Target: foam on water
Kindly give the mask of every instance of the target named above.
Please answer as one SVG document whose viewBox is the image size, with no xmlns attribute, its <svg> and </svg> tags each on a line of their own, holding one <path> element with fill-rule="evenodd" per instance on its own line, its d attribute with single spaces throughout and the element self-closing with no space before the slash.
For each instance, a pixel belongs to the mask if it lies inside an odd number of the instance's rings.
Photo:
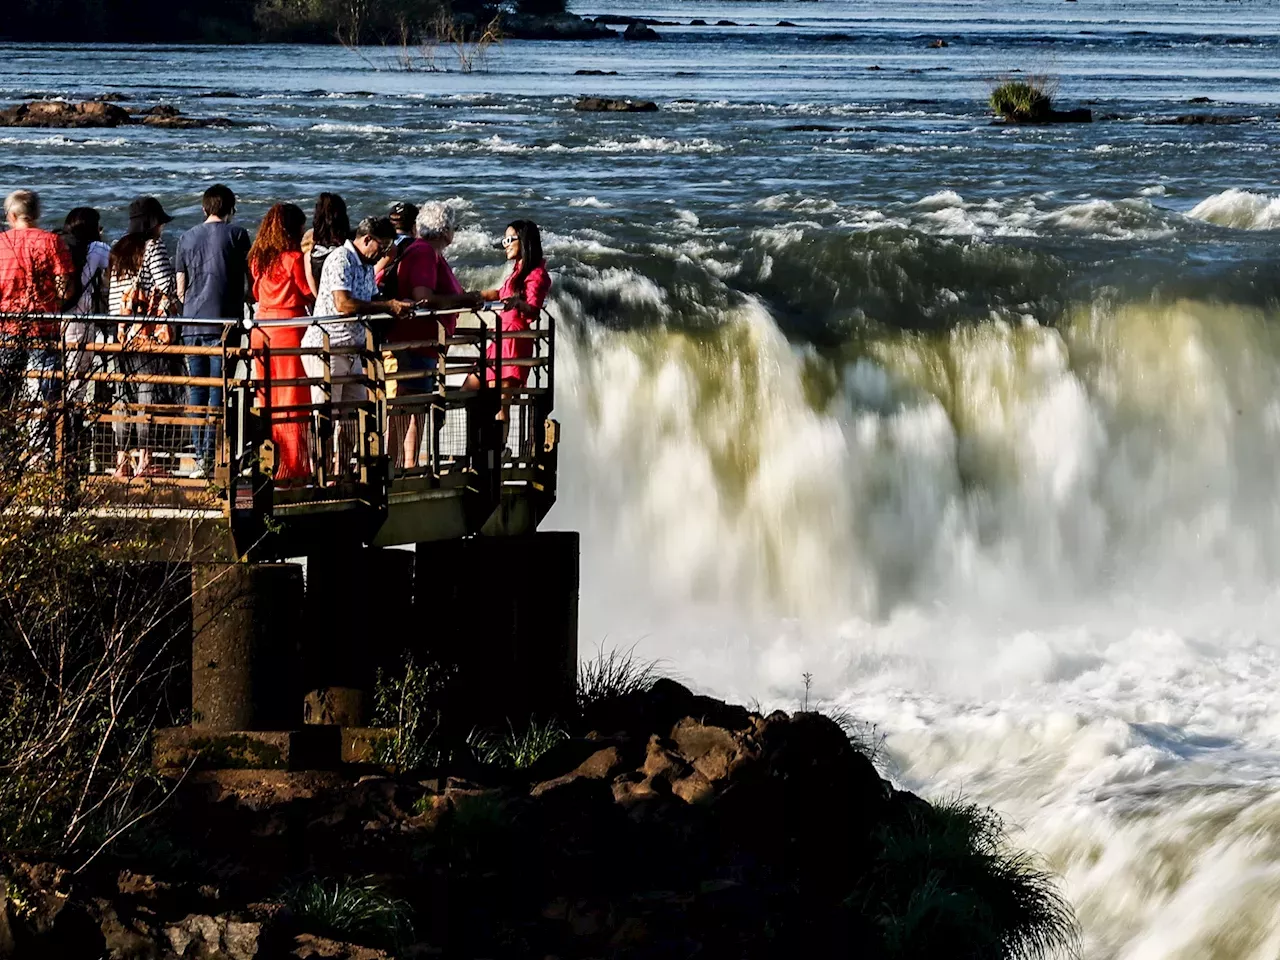
<svg viewBox="0 0 1280 960">
<path fill-rule="evenodd" d="M 1268 196 L 1240 189 L 1230 189 L 1209 197 L 1198 204 L 1188 213 L 1189 217 L 1225 227 L 1248 230 L 1268 230 L 1280 227 L 1280 198 Z"/>
<path fill-rule="evenodd" d="M 558 401 L 567 433 L 558 521 L 585 532 L 583 635 L 670 659 L 682 675 L 724 693 L 792 706 L 804 671 L 817 675 L 820 696 L 878 725 L 892 776 L 935 797 L 960 793 L 994 805 L 1060 872 L 1083 921 L 1088 958 L 1273 960 L 1280 941 L 1280 720 L 1280 592 L 1280 354 L 1275 317 L 1259 311 L 1190 302 L 1081 307 L 1055 330 L 1027 318 L 919 337 L 884 333 L 835 365 L 786 342 L 762 306 L 747 299 L 723 314 L 715 334 L 690 337 L 666 326 L 624 332 L 595 325 L 577 297 L 560 294 L 564 319 Z M 663 311 L 671 306 L 635 272 L 617 270 L 586 281 Z M 930 207 L 954 209 L 955 197 L 934 197 Z"/>
</svg>

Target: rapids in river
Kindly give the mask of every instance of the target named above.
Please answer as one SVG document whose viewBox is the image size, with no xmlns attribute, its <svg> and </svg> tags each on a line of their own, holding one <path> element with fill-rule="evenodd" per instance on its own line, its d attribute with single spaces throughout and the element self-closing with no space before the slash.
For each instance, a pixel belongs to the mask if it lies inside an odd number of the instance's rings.
<svg viewBox="0 0 1280 960">
<path fill-rule="evenodd" d="M 455 198 L 466 224 L 450 254 L 465 284 L 494 281 L 502 268 L 488 245 L 516 215 L 543 223 L 561 324 L 557 408 L 564 425 L 560 501 L 549 524 L 583 531 L 582 651 L 631 646 L 703 689 L 794 709 L 812 675 L 811 701 L 861 717 L 895 781 L 931 796 L 963 795 L 992 805 L 1060 874 L 1079 915 L 1088 960 L 1274 960 L 1280 949 L 1280 329 L 1275 151 L 1280 135 L 1280 2 L 1269 0 L 751 3 L 707 0 L 576 0 L 576 11 L 671 18 L 659 42 L 505 42 L 478 73 L 397 71 L 394 51 L 330 48 L 0 47 L 0 100 L 115 93 L 236 121 L 228 129 L 0 130 L 0 186 L 38 188 L 52 217 L 81 202 L 99 206 L 114 237 L 133 194 L 156 193 L 182 225 L 196 223 L 202 187 L 225 180 L 241 195 L 241 222 L 256 221 L 269 203 L 338 189 L 359 215 L 398 199 Z M 993 127 L 984 103 L 992 83 L 1017 71 L 1056 77 L 1060 105 L 1092 108 L 1091 126 Z M 571 109 L 579 94 L 655 98 L 655 114 L 591 115 Z M 1167 123 L 1184 113 L 1235 117 L 1230 124 Z"/>
</svg>

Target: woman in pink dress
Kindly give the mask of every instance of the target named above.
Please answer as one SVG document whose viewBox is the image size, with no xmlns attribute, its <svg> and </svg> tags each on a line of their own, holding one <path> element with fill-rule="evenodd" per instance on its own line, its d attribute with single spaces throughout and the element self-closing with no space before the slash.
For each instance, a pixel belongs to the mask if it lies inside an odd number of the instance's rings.
<svg viewBox="0 0 1280 960">
<path fill-rule="evenodd" d="M 486 301 L 502 300 L 501 329 L 503 333 L 528 331 L 532 322 L 536 320 L 550 290 L 551 282 L 543 255 L 539 227 L 530 220 L 516 220 L 508 225 L 500 244 L 513 268 L 499 289 L 485 291 L 481 294 Z M 509 400 L 505 393 L 525 386 L 531 368 L 527 365 L 503 364 L 498 374 L 505 395 L 499 417 L 504 422 L 504 439 L 507 429 Z M 502 337 L 502 360 L 531 358 L 535 352 L 533 339 Z M 467 389 L 478 389 L 480 385 L 478 377 L 471 375 L 463 386 Z M 487 352 L 489 359 L 495 359 L 495 343 L 490 342 Z M 491 366 L 487 375 L 491 382 L 495 374 Z"/>
</svg>

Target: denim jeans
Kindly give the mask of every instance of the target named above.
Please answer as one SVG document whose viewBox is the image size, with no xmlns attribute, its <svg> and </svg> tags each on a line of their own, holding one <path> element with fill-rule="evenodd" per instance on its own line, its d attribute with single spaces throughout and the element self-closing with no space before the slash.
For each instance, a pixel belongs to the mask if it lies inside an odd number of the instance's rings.
<svg viewBox="0 0 1280 960">
<path fill-rule="evenodd" d="M 216 425 L 207 425 L 193 428 L 192 442 L 203 467 L 209 472 L 213 467 L 216 441 Z M 186 360 L 188 377 L 222 378 L 222 356 L 188 356 Z M 186 400 L 187 406 L 207 406 L 220 407 L 223 402 L 223 390 L 221 386 L 188 386 Z M 222 344 L 221 333 L 206 334 L 190 334 L 184 337 L 184 343 L 189 346 L 216 347 Z"/>
</svg>

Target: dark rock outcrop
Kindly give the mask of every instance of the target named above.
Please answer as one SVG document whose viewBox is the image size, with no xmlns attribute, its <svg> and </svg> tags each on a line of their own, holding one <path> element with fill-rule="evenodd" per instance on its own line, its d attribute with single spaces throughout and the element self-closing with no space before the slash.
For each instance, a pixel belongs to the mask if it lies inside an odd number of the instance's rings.
<svg viewBox="0 0 1280 960">
<path fill-rule="evenodd" d="M 661 39 L 657 31 L 645 23 L 634 22 L 627 26 L 623 34 L 623 39 L 629 41 L 653 41 Z"/>
<path fill-rule="evenodd" d="M 104 98 L 77 103 L 58 100 L 42 100 L 25 103 L 0 111 L 0 127 L 73 128 L 111 128 L 134 124 L 173 129 L 185 129 L 231 125 L 232 121 L 225 118 L 196 118 L 183 115 L 176 107 L 166 104 L 130 111 Z"/>
<path fill-rule="evenodd" d="M 503 15 L 502 28 L 504 36 L 514 39 L 543 40 L 591 40 L 616 38 L 619 34 L 601 23 L 569 13 L 544 16 L 536 16 L 525 14 Z"/>
<path fill-rule="evenodd" d="M 995 123 L 1000 124 L 1030 126 L 1043 125 L 1089 123 L 1093 121 L 1093 112 L 1085 107 L 1066 111 L 1052 110 L 1042 111 L 1030 116 L 1011 116 L 1003 118 Z"/>
<path fill-rule="evenodd" d="M 1250 116 L 1230 114 L 1186 114 L 1180 115 L 1150 118 L 1147 122 L 1153 125 L 1168 125 L 1189 126 L 1212 125 L 1233 125 L 1256 122 L 1260 119 L 1256 116 Z"/>
<path fill-rule="evenodd" d="M 0 858 L 0 950 L 6 958 L 153 960 L 160 957 L 272 960 L 287 957 L 368 960 L 433 956 L 586 957 L 640 958 L 718 956 L 757 960 L 807 955 L 881 958 L 887 935 L 876 925 L 884 896 L 902 894 L 897 865 L 906 849 L 923 859 L 907 885 L 940 883 L 927 843 L 890 845 L 889 835 L 915 838 L 934 808 L 890 786 L 833 720 L 816 713 L 751 713 L 663 679 L 650 690 L 589 705 L 570 738 L 523 770 L 474 769 L 465 780 L 442 772 L 430 779 L 246 770 L 190 774 L 144 828 L 146 841 L 104 856 L 76 876 L 57 864 Z M 413 915 L 395 945 L 325 925 L 284 894 L 309 878 L 374 877 Z M 992 947 L 949 941 L 955 952 L 897 953 L 901 956 L 998 956 Z"/>
<path fill-rule="evenodd" d="M 574 76 L 614 76 L 618 75 L 618 71 L 593 69 L 579 69 L 574 71 Z"/>
<path fill-rule="evenodd" d="M 573 110 L 585 112 L 653 112 L 659 109 L 655 102 L 640 100 L 592 97 L 583 97 L 574 103 Z"/>
</svg>

